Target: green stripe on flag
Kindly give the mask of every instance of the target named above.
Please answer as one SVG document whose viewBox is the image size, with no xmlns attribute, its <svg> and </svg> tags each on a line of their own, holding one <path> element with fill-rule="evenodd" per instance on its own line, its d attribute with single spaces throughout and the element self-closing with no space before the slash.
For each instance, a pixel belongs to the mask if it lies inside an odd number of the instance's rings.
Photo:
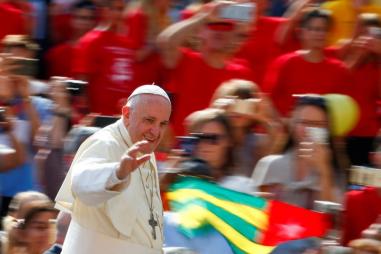
<svg viewBox="0 0 381 254">
<path fill-rule="evenodd" d="M 233 250 L 236 254 L 250 253 L 265 254 L 269 253 L 273 250 L 274 246 L 266 246 L 256 243 L 256 239 L 260 237 L 262 232 L 268 228 L 268 216 L 267 211 L 268 201 L 262 198 L 226 189 L 204 179 L 193 177 L 180 177 L 177 182 L 171 185 L 167 197 L 170 202 L 172 210 L 178 212 L 179 218 L 179 230 L 189 237 L 204 234 L 208 229 L 208 225 L 210 225 L 227 239 Z"/>
<path fill-rule="evenodd" d="M 202 207 L 217 215 L 217 216 L 243 235 L 244 236 L 249 239 L 256 239 L 258 231 L 258 229 L 254 226 L 245 221 L 241 218 L 225 210 L 206 201 L 200 200 L 194 200 L 189 203 L 184 205 L 183 209 L 178 211 L 180 218 L 180 224 L 183 232 L 189 232 L 199 228 L 201 226 L 194 227 L 188 226 L 182 226 L 188 224 L 183 220 L 189 220 L 191 216 L 192 219 L 198 218 L 198 222 L 200 222 L 202 227 L 203 226 L 210 223 L 204 218 L 199 218 L 203 216 L 202 214 L 189 214 L 188 210 L 192 210 L 188 208 L 193 205 Z M 196 235 L 193 233 L 186 233 L 186 235 Z M 183 217 L 182 211 L 186 212 Z"/>
<path fill-rule="evenodd" d="M 175 183 L 171 185 L 169 191 L 174 191 L 177 189 L 181 189 L 185 188 L 190 189 L 195 189 L 202 190 L 211 195 L 226 200 L 233 201 L 236 203 L 247 205 L 251 207 L 263 210 L 267 209 L 268 203 L 266 199 L 239 192 L 221 187 L 213 183 L 206 180 L 195 177 L 190 177 L 180 177 Z"/>
</svg>

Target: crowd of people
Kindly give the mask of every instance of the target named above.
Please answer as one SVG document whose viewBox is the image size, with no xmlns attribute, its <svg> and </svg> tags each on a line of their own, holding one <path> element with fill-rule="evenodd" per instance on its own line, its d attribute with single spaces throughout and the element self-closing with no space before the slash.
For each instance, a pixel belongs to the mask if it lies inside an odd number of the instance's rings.
<svg viewBox="0 0 381 254">
<path fill-rule="evenodd" d="M 83 253 L 103 253 L 110 250 L 106 242 L 113 242 L 114 250 L 129 248 L 137 253 L 154 253 L 163 247 L 184 247 L 176 251 L 193 251 L 197 253 L 235 253 L 217 232 L 203 239 L 188 239 L 178 232 L 165 193 L 177 174 L 190 174 L 206 178 L 226 188 L 315 210 L 317 200 L 336 202 L 342 209 L 337 245 L 344 246 L 336 253 L 381 253 L 380 215 L 381 211 L 381 185 L 366 179 L 354 179 L 350 169 L 355 166 L 381 171 L 380 127 L 381 81 L 381 2 L 377 0 L 329 0 L 323 1 L 301 0 L 202 1 L 180 0 L 54 0 L 48 1 L 0 0 L 0 15 L 4 23 L 0 28 L 0 182 L 1 231 L 0 253 L 12 254 L 21 253 L 39 254 L 60 253 L 63 245 L 69 254 L 84 248 Z M 355 124 L 344 133 L 335 133 L 335 125 L 345 121 L 333 113 L 327 94 L 339 94 L 351 99 L 357 110 Z M 222 18 L 221 11 L 239 5 L 250 10 L 250 19 Z M 135 205 L 125 208 L 123 202 Z M 67 231 L 71 240 L 64 240 Z M 143 199 L 136 203 L 136 197 Z"/>
</svg>

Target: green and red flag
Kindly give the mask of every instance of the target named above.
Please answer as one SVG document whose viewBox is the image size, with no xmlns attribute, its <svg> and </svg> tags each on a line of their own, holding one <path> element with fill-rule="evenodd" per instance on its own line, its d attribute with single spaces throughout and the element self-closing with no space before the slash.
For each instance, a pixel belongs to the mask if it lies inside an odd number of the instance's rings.
<svg viewBox="0 0 381 254">
<path fill-rule="evenodd" d="M 210 181 L 196 177 L 182 176 L 177 179 L 170 187 L 167 193 L 167 198 L 170 202 L 171 210 L 178 213 L 179 221 L 179 230 L 184 234 L 190 238 L 204 233 L 213 228 L 226 238 L 235 253 L 239 254 L 243 253 L 268 254 L 279 244 L 286 241 L 299 239 L 309 237 L 323 237 L 329 225 L 327 218 L 324 214 L 319 213 L 278 201 L 274 201 L 224 188 Z"/>
</svg>

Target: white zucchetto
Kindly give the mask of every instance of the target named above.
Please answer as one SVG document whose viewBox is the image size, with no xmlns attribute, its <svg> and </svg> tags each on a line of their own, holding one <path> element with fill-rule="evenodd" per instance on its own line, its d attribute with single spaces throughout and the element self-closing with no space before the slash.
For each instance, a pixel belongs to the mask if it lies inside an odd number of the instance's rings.
<svg viewBox="0 0 381 254">
<path fill-rule="evenodd" d="M 156 85 L 150 84 L 148 85 L 143 85 L 135 89 L 132 93 L 128 98 L 128 101 L 133 97 L 137 95 L 144 94 L 149 94 L 158 95 L 163 97 L 169 101 L 171 103 L 170 99 L 167 93 L 160 87 Z"/>
</svg>

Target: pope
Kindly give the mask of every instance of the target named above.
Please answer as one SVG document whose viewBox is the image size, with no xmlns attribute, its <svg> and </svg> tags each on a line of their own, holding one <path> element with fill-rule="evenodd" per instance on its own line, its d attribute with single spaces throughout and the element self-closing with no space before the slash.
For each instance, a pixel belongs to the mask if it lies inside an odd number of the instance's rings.
<svg viewBox="0 0 381 254">
<path fill-rule="evenodd" d="M 155 85 L 144 85 L 136 89 L 128 99 L 127 103 L 122 109 L 122 118 L 115 123 L 106 127 L 93 135 L 81 145 L 73 161 L 72 165 L 56 198 L 56 205 L 59 209 L 71 212 L 72 220 L 63 247 L 62 254 L 71 254 L 75 253 L 88 254 L 120 253 L 151 254 L 162 253 L 163 235 L 163 212 L 159 189 L 157 167 L 153 152 L 160 142 L 168 124 L 171 111 L 171 102 L 164 90 Z"/>
</svg>

